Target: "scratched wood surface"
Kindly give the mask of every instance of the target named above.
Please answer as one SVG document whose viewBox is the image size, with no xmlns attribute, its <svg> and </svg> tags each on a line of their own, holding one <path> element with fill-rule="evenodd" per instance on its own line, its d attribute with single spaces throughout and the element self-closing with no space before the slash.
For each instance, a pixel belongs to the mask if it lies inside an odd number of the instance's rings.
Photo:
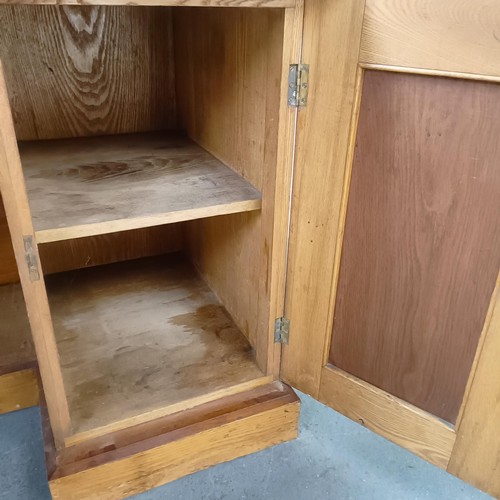
<svg viewBox="0 0 500 500">
<path fill-rule="evenodd" d="M 176 119 L 173 58 L 172 53 L 171 18 L 170 9 L 105 6 L 40 6 L 26 5 L 18 6 L 0 5 L 0 58 L 3 62 L 17 138 L 21 140 L 43 139 L 144 131 L 175 128 Z"/>
<path fill-rule="evenodd" d="M 51 275 L 46 278 L 50 304 L 74 433 L 87 431 L 156 410 L 178 402 L 217 391 L 262 377 L 262 373 L 255 364 L 253 349 L 208 287 L 182 258 L 165 256 Z"/>
<path fill-rule="evenodd" d="M 489 83 L 368 71 L 365 76 L 335 312 L 330 361 L 338 367 L 450 422 L 454 422 L 458 413 L 500 264 L 500 170 L 497 165 L 500 154 L 500 86 Z"/>
<path fill-rule="evenodd" d="M 158 225 L 209 216 L 259 209 L 261 205 L 261 194 L 241 177 L 194 143 L 181 135 L 162 133 L 151 133 L 19 143 L 34 226 L 38 243 L 62 240 Z"/>
</svg>

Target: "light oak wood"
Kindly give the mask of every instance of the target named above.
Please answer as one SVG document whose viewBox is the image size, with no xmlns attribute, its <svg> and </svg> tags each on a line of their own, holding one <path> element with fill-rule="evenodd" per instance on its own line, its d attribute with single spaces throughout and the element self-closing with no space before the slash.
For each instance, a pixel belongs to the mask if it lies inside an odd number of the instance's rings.
<svg viewBox="0 0 500 500">
<path fill-rule="evenodd" d="M 176 128 L 176 113 L 171 18 L 171 9 L 138 9 L 133 7 L 65 6 L 0 6 L 0 58 L 3 63 L 18 140 L 45 139 L 138 132 Z"/>
<path fill-rule="evenodd" d="M 12 371 L 16 371 L 23 367 L 30 366 L 36 364 L 36 357 L 32 338 L 25 303 L 20 284 L 9 284 L 0 286 L 0 374 Z"/>
<path fill-rule="evenodd" d="M 330 363 L 451 423 L 455 423 L 500 265 L 500 172 L 495 161 L 500 155 L 499 135 L 500 88 L 497 84 L 366 70 L 364 81 L 343 248 L 333 327 Z"/>
<path fill-rule="evenodd" d="M 473 372 L 470 388 L 464 406 L 463 416 L 458 426 L 456 443 L 452 453 L 448 471 L 496 497 L 500 497 L 500 365 L 500 273 L 495 290 L 492 296 L 489 313 L 484 328 L 484 339 L 477 356 L 476 368 Z"/>
<path fill-rule="evenodd" d="M 283 346 L 282 377 L 300 389 L 314 396 L 318 394 L 323 357 L 323 350 L 328 338 L 327 324 L 333 278 L 334 263 L 344 181 L 347 167 L 346 158 L 350 133 L 349 128 L 355 97 L 357 67 L 364 6 L 364 0 L 340 0 L 335 2 L 319 0 L 305 3 L 304 36 L 301 60 L 310 64 L 309 87 L 309 104 L 299 112 L 298 123 L 296 158 L 286 304 L 285 308 L 293 326 L 289 345 Z M 324 54 L 328 46 L 328 57 Z"/>
<path fill-rule="evenodd" d="M 498 27 L 500 23 L 500 4 L 494 0 L 449 0 L 445 1 L 423 0 L 366 0 L 365 18 L 363 28 L 360 58 L 361 63 L 377 64 L 451 72 L 450 76 L 456 76 L 452 73 L 466 73 L 482 77 L 500 77 L 500 43 L 498 35 Z"/>
<path fill-rule="evenodd" d="M 433 464 L 446 469 L 455 441 L 455 433 L 454 429 L 437 418 L 393 396 L 338 369 L 328 366 L 323 368 L 319 396 L 319 400 L 355 421 L 414 453 Z"/>
<path fill-rule="evenodd" d="M 140 420 L 151 419 L 170 412 L 172 405 L 263 378 L 263 374 L 255 364 L 253 349 L 209 288 L 179 255 L 140 260 L 47 276 L 47 288 L 69 406 L 74 435 L 90 431 L 101 434 L 112 428 L 123 427 Z"/>
<path fill-rule="evenodd" d="M 0 375 L 0 414 L 18 410 L 38 405 L 39 401 L 39 396 L 38 381 L 32 369 L 17 371 Z"/>
<path fill-rule="evenodd" d="M 107 234 L 84 238 L 45 243 L 39 246 L 40 257 L 45 274 L 53 273 L 140 258 L 165 254 L 182 250 L 183 246 L 182 224 L 170 224 L 160 226 Z"/>
<path fill-rule="evenodd" d="M 0 63 L 0 187 L 21 282 L 41 375 L 44 382 L 44 389 L 49 409 L 50 420 L 57 446 L 62 444 L 64 436 L 70 433 L 70 425 L 69 414 L 55 340 L 53 333 L 45 286 L 37 249 L 21 164 L 9 104 L 2 67 Z M 38 266 L 38 279 L 32 279 L 26 262 L 24 237 L 31 237 L 34 243 L 30 251 L 32 263 Z"/>
<path fill-rule="evenodd" d="M 229 165 L 262 192 L 262 209 L 260 213 L 251 213 L 194 222 L 186 226 L 186 242 L 195 265 L 256 349 L 256 358 L 261 369 L 267 372 L 274 363 L 274 349 L 270 349 L 271 331 L 269 327 L 274 318 L 274 281 L 279 270 L 273 267 L 277 255 L 281 255 L 283 240 L 273 241 L 273 232 L 286 230 L 282 219 L 274 218 L 275 204 L 285 202 L 275 197 L 277 174 L 281 183 L 290 165 L 277 164 L 277 149 L 279 141 L 284 141 L 283 147 L 291 149 L 290 136 L 282 135 L 280 109 L 285 100 L 279 95 L 284 85 L 283 64 L 288 64 L 293 54 L 288 45 L 296 43 L 292 16 L 281 11 L 253 10 L 179 9 L 174 12 L 174 32 L 179 123 L 194 140 L 216 157 Z M 234 272 L 220 272 L 231 268 Z"/>
<path fill-rule="evenodd" d="M 260 8 L 278 8 L 293 7 L 296 0 L 133 0 L 84 0 L 45 0 L 1 0 L 0 4 L 7 4 L 11 5 L 20 4 L 27 4 L 50 5 L 54 4 L 61 5 L 95 5 L 152 6 L 193 7 L 237 7 Z"/>
<path fill-rule="evenodd" d="M 258 210 L 261 206 L 261 193 L 245 180 L 198 146 L 182 136 L 163 133 L 151 134 L 125 135 L 51 141 L 20 143 L 20 152 L 37 241 L 43 243 L 127 230 L 231 213 Z"/>
<path fill-rule="evenodd" d="M 275 398 L 257 398 L 222 414 L 152 438 L 107 453 L 108 456 L 97 456 L 94 461 L 96 465 L 77 472 L 73 469 L 71 474 L 64 476 L 64 471 L 56 471 L 54 478 L 49 482 L 53 500 L 71 498 L 76 500 L 80 498 L 105 500 L 120 499 L 168 482 L 201 469 L 245 455 L 296 437 L 297 433 L 299 402 L 294 394 L 284 390 Z"/>
</svg>

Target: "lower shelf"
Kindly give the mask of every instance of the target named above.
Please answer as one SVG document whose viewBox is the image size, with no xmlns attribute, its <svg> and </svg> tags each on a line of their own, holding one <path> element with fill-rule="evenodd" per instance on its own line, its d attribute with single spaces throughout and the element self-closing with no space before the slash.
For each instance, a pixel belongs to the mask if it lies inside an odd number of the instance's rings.
<svg viewBox="0 0 500 500">
<path fill-rule="evenodd" d="M 48 276 L 46 282 L 74 435 L 67 439 L 67 445 L 145 421 L 269 381 L 255 364 L 253 349 L 209 288 L 182 256 L 177 254 L 102 266 Z"/>
<path fill-rule="evenodd" d="M 118 500 L 174 480 L 178 478 L 219 463 L 234 459 L 295 438 L 297 434 L 299 410 L 299 399 L 290 388 L 278 381 L 255 389 L 203 405 L 197 408 L 105 436 L 67 449 L 59 454 L 57 468 L 50 474 L 49 483 L 53 499 L 81 499 Z"/>
</svg>

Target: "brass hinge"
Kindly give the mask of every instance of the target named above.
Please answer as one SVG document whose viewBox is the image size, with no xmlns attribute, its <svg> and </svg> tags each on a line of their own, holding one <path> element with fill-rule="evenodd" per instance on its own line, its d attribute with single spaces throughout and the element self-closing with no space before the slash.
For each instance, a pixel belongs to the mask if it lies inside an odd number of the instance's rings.
<svg viewBox="0 0 500 500">
<path fill-rule="evenodd" d="M 38 258 L 33 246 L 33 237 L 30 235 L 26 236 L 23 236 L 25 256 L 25 258 L 28 268 L 30 279 L 32 281 L 39 281 L 40 277 L 38 262 Z"/>
<path fill-rule="evenodd" d="M 289 340 L 290 326 L 290 320 L 284 316 L 275 319 L 274 338 L 275 343 L 288 344 Z"/>
<path fill-rule="evenodd" d="M 288 85 L 288 104 L 292 107 L 302 107 L 307 105 L 308 93 L 308 88 L 309 64 L 292 64 L 289 66 Z"/>
</svg>

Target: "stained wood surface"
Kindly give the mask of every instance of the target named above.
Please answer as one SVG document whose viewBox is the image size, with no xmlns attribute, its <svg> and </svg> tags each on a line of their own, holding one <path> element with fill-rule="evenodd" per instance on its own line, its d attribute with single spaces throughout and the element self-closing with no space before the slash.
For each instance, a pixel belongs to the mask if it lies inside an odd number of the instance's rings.
<svg viewBox="0 0 500 500">
<path fill-rule="evenodd" d="M 139 9 L 129 6 L 14 6 L 2 5 L 0 9 L 0 58 L 3 63 L 18 140 L 27 140 L 150 131 L 175 127 L 176 119 L 172 37 L 170 10 L 158 8 Z"/>
<path fill-rule="evenodd" d="M 448 464 L 455 440 L 455 432 L 452 427 L 443 422 L 439 419 L 397 398 L 338 369 L 328 366 L 323 369 L 319 396 L 319 400 L 355 421 L 414 453 L 431 463 L 445 469 Z"/>
<path fill-rule="evenodd" d="M 36 363 L 36 357 L 21 285 L 17 283 L 15 284 L 8 284 L 0 286 L 0 374 Z"/>
<path fill-rule="evenodd" d="M 295 6 L 296 0 L 136 0 L 132 3 L 128 0 L 85 0 L 85 4 L 90 5 L 111 5 L 158 6 L 201 7 L 239 7 L 262 8 L 282 8 Z M 27 4 L 31 5 L 33 4 L 48 5 L 57 3 L 59 5 L 77 5 L 81 4 L 81 0 L 1 0 L 0 4 Z"/>
<path fill-rule="evenodd" d="M 80 433 L 159 410 L 170 405 L 263 377 L 256 365 L 252 348 L 215 296 L 189 265 L 180 258 L 166 256 L 47 276 L 47 286 L 74 434 Z"/>
<path fill-rule="evenodd" d="M 52 326 L 42 270 L 39 264 L 39 257 L 26 190 L 16 139 L 1 62 L 0 63 L 0 189 L 9 226 L 11 238 L 33 338 L 36 350 L 39 367 L 44 386 L 44 390 L 55 441 L 57 446 L 61 445 L 65 435 L 69 434 L 69 414 Z M 34 243 L 30 249 L 31 268 L 38 266 L 38 273 L 32 273 L 26 261 L 25 238 L 31 239 Z"/>
<path fill-rule="evenodd" d="M 392 394 L 450 422 L 457 417 L 500 263 L 500 172 L 497 161 L 500 154 L 499 133 L 500 87 L 494 84 L 410 75 L 366 72 L 348 207 L 331 347 L 331 362 L 340 368 Z"/>
<path fill-rule="evenodd" d="M 280 251 L 279 244 L 273 241 L 275 203 L 284 201 L 275 199 L 276 172 L 289 167 L 277 162 L 279 111 L 283 100 L 280 96 L 284 34 L 284 17 L 282 11 L 272 10 L 176 9 L 173 14 L 179 123 L 198 144 L 231 167 L 262 192 L 262 211 L 209 219 L 188 224 L 186 231 L 186 242 L 194 263 L 255 347 L 259 366 L 266 372 L 273 354 L 269 349 L 271 338 L 270 320 L 274 321 L 274 309 L 271 315 L 270 306 L 274 301 L 271 292 L 277 270 L 271 267 L 275 253 Z M 292 151 L 291 138 L 282 138 L 285 147 Z M 296 43 L 296 38 L 292 40 L 288 31 L 285 39 L 288 44 Z M 287 230 L 283 220 L 276 220 L 282 230 Z M 238 272 L 221 272 L 221 269 L 232 269 Z"/>
<path fill-rule="evenodd" d="M 423 0 L 366 0 L 366 5 L 359 62 L 400 67 L 404 72 L 404 67 L 414 68 L 482 76 L 500 78 L 500 43 L 497 30 L 500 23 L 500 3 L 489 0 L 449 0 L 445 1 Z"/>
<path fill-rule="evenodd" d="M 183 247 L 182 224 L 177 224 L 166 225 L 75 239 L 42 244 L 39 248 L 40 257 L 45 274 L 96 266 L 99 265 L 180 251 Z"/>
<path fill-rule="evenodd" d="M 0 194 L 0 285 L 10 283 L 18 282 L 19 278 L 13 249 L 10 234 L 1 196 Z"/>
<path fill-rule="evenodd" d="M 38 243 L 76 238 L 230 213 L 260 209 L 262 196 L 253 186 L 208 153 L 183 136 L 163 133 L 154 133 L 21 143 L 20 151 L 36 235 Z"/>
<path fill-rule="evenodd" d="M 39 392 L 37 379 L 32 369 L 26 369 L 19 371 L 0 375 L 0 414 L 27 408 L 38 405 L 39 401 Z"/>
<path fill-rule="evenodd" d="M 287 387 L 278 392 L 274 386 L 267 386 L 269 394 L 247 394 L 238 401 L 224 402 L 219 408 L 193 419 L 190 414 L 184 424 L 152 437 L 98 453 L 92 458 L 61 467 L 49 482 L 53 499 L 122 499 L 213 465 L 255 452 L 276 444 L 296 438 L 299 412 L 299 401 L 295 394 Z"/>
<path fill-rule="evenodd" d="M 465 404 L 463 415 L 457 430 L 457 438 L 448 469 L 453 474 L 487 492 L 496 498 L 500 497 L 500 425 L 500 272 L 495 291 L 492 296 L 489 313 L 484 325 L 483 342 L 477 357 L 477 366 Z"/>
<path fill-rule="evenodd" d="M 328 327 L 335 255 L 350 132 L 349 126 L 355 101 L 359 47 L 365 0 L 314 0 L 305 2 L 302 60 L 311 66 L 309 83 L 310 101 L 298 114 L 294 190 L 285 311 L 293 326 L 289 344 L 283 346 L 281 373 L 283 379 L 305 392 L 317 397 L 324 360 L 324 346 L 330 333 Z"/>
</svg>

